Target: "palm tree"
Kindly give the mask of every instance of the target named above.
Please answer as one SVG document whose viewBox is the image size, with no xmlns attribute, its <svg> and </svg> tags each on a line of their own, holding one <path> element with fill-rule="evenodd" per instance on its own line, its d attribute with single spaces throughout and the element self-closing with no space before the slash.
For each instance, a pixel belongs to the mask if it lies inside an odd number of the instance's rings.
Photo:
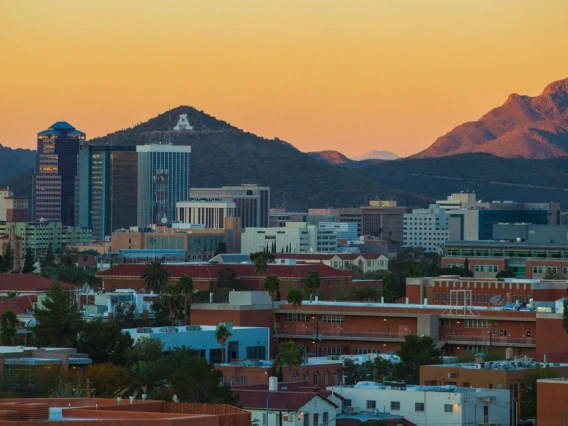
<svg viewBox="0 0 568 426">
<path fill-rule="evenodd" d="M 218 343 L 221 347 L 222 351 L 222 357 L 221 362 L 224 363 L 225 361 L 225 345 L 228 339 L 229 339 L 233 336 L 232 335 L 228 327 L 224 324 L 219 324 L 215 332 L 215 338 Z"/>
<path fill-rule="evenodd" d="M 267 259 L 263 256 L 258 256 L 255 258 L 255 262 L 253 266 L 253 269 L 259 276 L 267 273 Z"/>
<path fill-rule="evenodd" d="M 160 294 L 160 298 L 164 306 L 167 306 L 172 324 L 173 327 L 175 319 L 182 316 L 182 311 L 184 308 L 185 303 L 183 300 L 183 296 L 180 292 L 180 288 L 175 285 L 169 284 L 162 288 L 162 293 Z"/>
<path fill-rule="evenodd" d="M 315 271 L 309 271 L 307 276 L 305 280 L 305 288 L 310 291 L 310 293 L 313 297 L 314 293 L 314 291 L 317 295 L 317 290 L 320 288 L 322 280 L 319 272 Z"/>
<path fill-rule="evenodd" d="M 8 346 L 13 346 L 16 344 L 17 330 L 18 321 L 17 316 L 15 312 L 11 310 L 6 310 L 0 318 L 0 339 L 3 345 Z"/>
<path fill-rule="evenodd" d="M 124 377 L 125 387 L 117 391 L 116 396 L 122 396 L 129 391 L 135 399 L 139 393 L 146 394 L 153 389 L 165 384 L 165 380 L 158 378 L 158 373 L 154 363 L 143 361 L 138 361 L 138 363 L 134 364 L 124 372 Z"/>
<path fill-rule="evenodd" d="M 184 345 L 178 346 L 169 351 L 168 356 L 172 362 L 177 368 L 181 368 L 183 361 L 190 358 L 197 356 L 197 352 L 190 347 Z"/>
<path fill-rule="evenodd" d="M 184 325 L 187 325 L 187 306 L 188 295 L 192 294 L 194 290 L 194 285 L 191 277 L 187 276 L 188 275 L 183 275 L 178 282 L 178 286 L 180 293 L 184 295 Z"/>
<path fill-rule="evenodd" d="M 279 291 L 280 287 L 280 282 L 278 277 L 274 275 L 270 275 L 266 277 L 264 284 L 264 291 L 268 292 L 271 298 L 273 318 L 274 332 L 276 336 L 277 332 L 276 327 L 276 319 L 274 309 L 274 301 Z M 278 340 L 275 336 L 276 346 L 278 348 Z"/>
<path fill-rule="evenodd" d="M 164 265 L 163 261 L 159 260 L 152 260 L 147 263 L 145 268 L 140 278 L 144 281 L 147 290 L 153 291 L 156 293 L 161 293 L 162 289 L 168 282 L 171 274 L 169 270 Z"/>
<path fill-rule="evenodd" d="M 278 353 L 274 361 L 275 370 L 279 373 L 283 366 L 288 366 L 290 375 L 292 367 L 300 366 L 304 363 L 305 355 L 305 349 L 303 345 L 297 344 L 290 340 L 280 346 Z"/>
<path fill-rule="evenodd" d="M 287 302 L 291 304 L 292 304 L 294 311 L 294 321 L 296 321 L 296 311 L 298 306 L 302 305 L 303 299 L 303 294 L 301 290 L 297 288 L 291 288 L 287 296 Z"/>
</svg>

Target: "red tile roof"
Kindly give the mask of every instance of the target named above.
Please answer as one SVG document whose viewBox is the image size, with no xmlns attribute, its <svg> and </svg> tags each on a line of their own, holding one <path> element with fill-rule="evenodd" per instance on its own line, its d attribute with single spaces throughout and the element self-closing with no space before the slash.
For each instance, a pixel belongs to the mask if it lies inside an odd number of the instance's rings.
<svg viewBox="0 0 568 426">
<path fill-rule="evenodd" d="M 377 253 L 335 253 L 325 254 L 317 253 L 313 254 L 307 253 L 276 253 L 275 256 L 276 259 L 286 259 L 309 260 L 318 260 L 322 261 L 326 260 L 330 260 L 337 257 L 343 260 L 354 260 L 361 257 L 367 260 L 375 260 L 384 255 Z"/>
<path fill-rule="evenodd" d="M 27 310 L 33 308 L 33 303 L 37 301 L 37 296 L 22 296 L 7 300 L 0 301 L 0 315 L 9 310 L 13 311 L 18 315 L 27 313 Z"/>
<path fill-rule="evenodd" d="M 178 278 L 185 275 L 195 278 L 217 279 L 219 269 L 229 268 L 234 270 L 238 277 L 256 277 L 259 275 L 255 272 L 252 264 L 220 264 L 208 265 L 182 264 L 171 265 L 165 264 L 166 268 L 170 271 L 172 278 Z M 322 278 L 338 277 L 352 277 L 352 272 L 348 271 L 341 271 L 323 264 L 278 265 L 274 264 L 268 264 L 267 271 L 267 275 L 275 275 L 281 278 L 303 278 L 307 276 L 309 271 L 315 271 L 319 272 Z M 106 277 L 111 276 L 140 277 L 144 270 L 145 264 L 121 264 L 107 270 L 97 273 L 97 276 Z"/>
<path fill-rule="evenodd" d="M 54 280 L 46 278 L 33 274 L 0 274 L 0 292 L 6 292 L 10 291 L 21 292 L 38 292 L 42 293 L 47 291 L 54 282 Z M 64 289 L 76 289 L 76 286 L 66 283 L 60 283 Z"/>
</svg>

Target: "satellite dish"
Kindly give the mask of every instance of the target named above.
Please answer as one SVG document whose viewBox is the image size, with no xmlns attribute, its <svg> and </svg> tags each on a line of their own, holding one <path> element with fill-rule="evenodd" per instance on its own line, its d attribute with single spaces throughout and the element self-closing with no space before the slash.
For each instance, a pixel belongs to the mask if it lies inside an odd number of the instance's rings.
<svg viewBox="0 0 568 426">
<path fill-rule="evenodd" d="M 165 224 L 168 222 L 168 218 L 167 220 L 166 216 L 163 216 L 161 220 L 162 223 Z"/>
<path fill-rule="evenodd" d="M 497 304 L 501 302 L 501 295 L 496 295 L 492 297 L 491 297 L 489 302 L 492 304 Z"/>
</svg>

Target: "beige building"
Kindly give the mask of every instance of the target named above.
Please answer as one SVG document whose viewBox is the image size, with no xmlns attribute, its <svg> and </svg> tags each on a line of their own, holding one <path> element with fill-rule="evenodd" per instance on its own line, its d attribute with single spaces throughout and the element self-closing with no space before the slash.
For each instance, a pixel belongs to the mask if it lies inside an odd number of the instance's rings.
<svg viewBox="0 0 568 426">
<path fill-rule="evenodd" d="M 383 240 L 399 244 L 403 243 L 403 216 L 406 212 L 406 207 L 401 206 L 397 206 L 396 201 L 387 201 L 371 200 L 369 206 L 361 207 L 362 221 L 362 235 L 373 235 Z"/>
<path fill-rule="evenodd" d="M 227 253 L 239 253 L 241 242 L 241 220 L 237 217 L 226 217 L 224 223 L 225 227 L 216 229 L 192 226 L 188 224 L 174 224 L 170 227 L 164 226 L 154 226 L 150 232 L 141 232 L 138 227 L 127 231 L 116 231 L 112 233 L 111 250 L 115 254 L 121 250 L 152 249 L 162 250 L 167 249 L 183 249 L 186 253 L 186 257 L 191 260 L 207 259 L 213 256 L 220 242 L 227 244 Z"/>
</svg>

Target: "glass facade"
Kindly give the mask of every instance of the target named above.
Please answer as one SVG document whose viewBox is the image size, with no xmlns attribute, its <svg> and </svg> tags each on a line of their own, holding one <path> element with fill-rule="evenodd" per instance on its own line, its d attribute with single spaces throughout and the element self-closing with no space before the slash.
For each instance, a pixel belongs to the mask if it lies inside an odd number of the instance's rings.
<svg viewBox="0 0 568 426">
<path fill-rule="evenodd" d="M 78 190 L 77 204 L 79 225 L 92 228 L 94 239 L 103 239 L 117 229 L 126 228 L 136 225 L 137 199 L 137 154 L 134 147 L 84 146 L 79 155 Z"/>
<path fill-rule="evenodd" d="M 78 167 L 77 162 L 80 146 L 86 139 L 85 133 L 77 130 L 67 122 L 57 122 L 48 129 L 38 133 L 37 146 L 37 152 L 35 158 L 35 167 L 32 185 L 32 221 L 38 221 L 42 220 L 56 222 L 60 221 L 67 226 L 75 224 L 75 181 Z"/>
<path fill-rule="evenodd" d="M 176 146 L 169 144 L 151 144 L 136 147 L 138 155 L 138 203 L 137 222 L 138 226 L 147 226 L 154 223 L 168 223 L 175 219 L 177 201 L 189 201 L 190 183 L 190 164 L 191 146 Z"/>
<path fill-rule="evenodd" d="M 500 223 L 517 223 L 548 224 L 548 210 L 479 210 L 479 229 L 478 240 L 489 240 L 493 239 L 493 225 Z"/>
</svg>

